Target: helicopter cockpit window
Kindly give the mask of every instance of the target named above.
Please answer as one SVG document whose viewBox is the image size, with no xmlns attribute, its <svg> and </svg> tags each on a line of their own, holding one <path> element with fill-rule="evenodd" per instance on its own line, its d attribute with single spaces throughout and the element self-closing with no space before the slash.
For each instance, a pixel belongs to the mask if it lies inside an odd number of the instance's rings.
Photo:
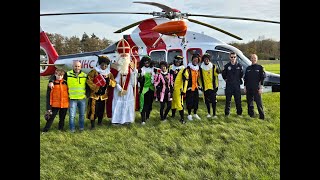
<svg viewBox="0 0 320 180">
<path fill-rule="evenodd" d="M 173 62 L 175 56 L 178 55 L 182 56 L 182 50 L 178 49 L 174 50 L 168 50 L 168 52 L 167 63 L 171 65 Z"/>
<path fill-rule="evenodd" d="M 211 56 L 211 62 L 216 65 L 217 65 L 220 71 L 220 72 L 224 69 L 224 65 L 228 63 L 229 62 L 230 62 L 229 56 L 229 52 L 218 51 L 212 50 L 207 50 L 206 53 L 209 53 Z"/>
<path fill-rule="evenodd" d="M 156 62 L 159 63 L 161 61 L 166 61 L 166 52 L 164 51 L 152 51 L 150 54 L 151 59 Z"/>
</svg>

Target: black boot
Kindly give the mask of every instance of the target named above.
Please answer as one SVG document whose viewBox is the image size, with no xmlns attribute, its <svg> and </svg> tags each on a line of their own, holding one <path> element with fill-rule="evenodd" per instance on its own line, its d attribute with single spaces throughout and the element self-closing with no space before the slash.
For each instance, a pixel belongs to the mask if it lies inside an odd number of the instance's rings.
<svg viewBox="0 0 320 180">
<path fill-rule="evenodd" d="M 98 126 L 102 126 L 102 118 L 98 118 Z"/>
<path fill-rule="evenodd" d="M 184 119 L 184 110 L 180 110 L 179 112 L 180 116 L 180 122 L 183 124 L 187 123 L 186 122 Z"/>
<path fill-rule="evenodd" d="M 91 120 L 91 130 L 94 130 L 95 128 L 95 120 Z"/>
<path fill-rule="evenodd" d="M 172 116 L 170 117 L 174 118 L 175 116 L 176 109 L 172 109 Z"/>
</svg>

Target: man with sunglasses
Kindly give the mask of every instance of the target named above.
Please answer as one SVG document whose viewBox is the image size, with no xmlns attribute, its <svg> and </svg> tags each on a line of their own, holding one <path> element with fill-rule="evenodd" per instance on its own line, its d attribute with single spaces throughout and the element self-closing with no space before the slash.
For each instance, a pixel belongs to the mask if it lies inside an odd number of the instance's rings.
<svg viewBox="0 0 320 180">
<path fill-rule="evenodd" d="M 226 81 L 225 96 L 226 94 L 225 111 L 225 116 L 229 116 L 232 96 L 233 94 L 235 102 L 236 103 L 237 115 L 240 116 L 242 115 L 241 94 L 240 85 L 244 82 L 242 81 L 243 73 L 243 69 L 242 65 L 237 62 L 237 56 L 235 52 L 231 52 L 229 55 L 230 62 L 225 65 L 222 74 L 223 79 Z"/>
</svg>

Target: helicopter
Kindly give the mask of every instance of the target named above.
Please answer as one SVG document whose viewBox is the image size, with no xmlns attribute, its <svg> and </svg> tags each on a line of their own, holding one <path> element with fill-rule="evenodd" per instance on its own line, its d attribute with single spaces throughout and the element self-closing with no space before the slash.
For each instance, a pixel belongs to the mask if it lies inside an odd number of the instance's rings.
<svg viewBox="0 0 320 180">
<path fill-rule="evenodd" d="M 268 20 L 238 17 L 224 16 L 184 13 L 177 9 L 155 2 L 149 2 L 135 1 L 134 3 L 155 6 L 163 10 L 159 12 L 83 12 L 59 13 L 54 13 L 40 14 L 40 16 L 82 15 L 85 14 L 89 15 L 96 14 L 135 14 L 152 15 L 153 17 L 136 22 L 126 26 L 113 33 L 121 33 L 133 27 L 138 26 L 129 34 L 123 35 L 123 39 L 127 41 L 132 49 L 131 57 L 139 63 L 141 57 L 147 55 L 157 62 L 164 61 L 172 65 L 175 55 L 184 56 L 183 63 L 185 67 L 190 62 L 192 55 L 196 53 L 202 55 L 207 52 L 211 57 L 211 62 L 217 66 L 221 73 L 225 64 L 229 62 L 229 53 L 234 51 L 237 55 L 237 61 L 242 65 L 244 69 L 251 65 L 251 61 L 237 48 L 215 38 L 204 34 L 188 30 L 188 23 L 194 23 L 205 26 L 218 31 L 239 40 L 243 39 L 234 34 L 209 24 L 190 18 L 191 16 L 200 17 L 216 18 L 241 20 L 280 24 L 280 22 Z M 81 62 L 83 71 L 87 73 L 98 65 L 98 56 L 106 56 L 111 60 L 111 64 L 116 62 L 119 56 L 116 48 L 120 40 L 99 51 L 78 53 L 77 54 L 63 55 L 59 56 L 46 34 L 44 30 L 40 27 L 40 76 L 45 76 L 53 74 L 56 68 L 59 67 L 68 70 L 72 69 L 72 63 L 76 60 Z M 264 83 L 264 92 L 280 92 L 280 75 L 269 72 L 266 72 L 266 77 Z M 219 73 L 219 87 L 216 95 L 224 95 L 225 82 Z M 241 85 L 242 94 L 245 94 L 243 90 L 245 86 Z"/>
</svg>

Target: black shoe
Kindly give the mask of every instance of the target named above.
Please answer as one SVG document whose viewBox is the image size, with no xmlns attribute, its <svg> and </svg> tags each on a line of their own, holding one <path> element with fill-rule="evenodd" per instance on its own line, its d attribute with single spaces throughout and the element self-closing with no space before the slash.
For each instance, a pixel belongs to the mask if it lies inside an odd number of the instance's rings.
<svg viewBox="0 0 320 180">
<path fill-rule="evenodd" d="M 259 117 L 259 119 L 264 120 L 266 118 L 262 117 Z"/>
<path fill-rule="evenodd" d="M 183 124 L 185 124 L 187 122 L 183 119 L 182 119 L 179 121 Z"/>
<path fill-rule="evenodd" d="M 101 126 L 102 126 L 102 122 L 101 122 L 96 125 Z"/>
</svg>

